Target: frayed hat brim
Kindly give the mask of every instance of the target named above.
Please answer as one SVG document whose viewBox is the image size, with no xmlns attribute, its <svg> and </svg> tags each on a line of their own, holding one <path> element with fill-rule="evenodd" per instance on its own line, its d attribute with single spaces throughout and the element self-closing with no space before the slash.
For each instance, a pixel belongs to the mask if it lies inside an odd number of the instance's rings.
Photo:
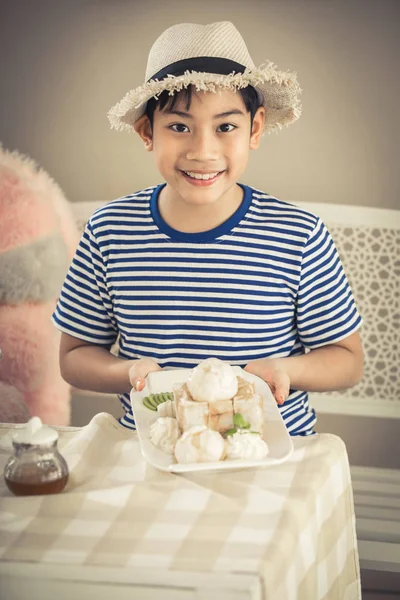
<svg viewBox="0 0 400 600">
<path fill-rule="evenodd" d="M 171 95 L 191 85 L 198 91 L 219 93 L 219 91 L 230 90 L 235 91 L 251 85 L 261 94 L 263 105 L 266 109 L 266 115 L 264 131 L 269 132 L 278 130 L 296 121 L 301 116 L 301 106 L 300 99 L 301 89 L 297 80 L 296 74 L 278 71 L 271 62 L 256 69 L 246 68 L 243 73 L 233 73 L 226 75 L 193 71 L 186 71 L 183 75 L 177 76 L 170 75 L 161 80 L 151 80 L 130 91 L 109 111 L 108 116 L 111 127 L 119 131 L 125 131 L 132 132 L 134 123 L 144 114 L 147 102 L 153 97 L 158 98 L 166 89 Z"/>
</svg>

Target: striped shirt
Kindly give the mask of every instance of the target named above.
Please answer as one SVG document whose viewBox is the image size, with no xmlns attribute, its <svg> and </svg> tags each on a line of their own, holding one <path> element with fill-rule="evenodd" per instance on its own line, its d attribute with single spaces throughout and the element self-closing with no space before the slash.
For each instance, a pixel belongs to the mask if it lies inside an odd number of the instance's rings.
<svg viewBox="0 0 400 600">
<path fill-rule="evenodd" d="M 65 280 L 53 318 L 54 325 L 62 331 L 93 344 L 109 346 L 119 337 L 119 356 L 126 359 L 151 357 L 163 368 L 192 368 L 205 358 L 212 356 L 242 367 L 251 361 L 265 357 L 289 357 L 343 339 L 359 328 L 361 321 L 337 251 L 329 233 L 320 219 L 309 212 L 243 184 L 244 198 L 239 208 L 226 222 L 214 229 L 200 233 L 183 233 L 168 227 L 158 211 L 158 195 L 164 184 L 115 200 L 95 211 L 87 224 Z M 309 405 L 307 392 L 291 389 L 289 397 L 279 409 L 290 435 L 307 435 L 313 432 L 317 416 Z M 119 398 L 126 413 L 120 422 L 126 426 L 135 427 L 128 393 Z"/>
</svg>

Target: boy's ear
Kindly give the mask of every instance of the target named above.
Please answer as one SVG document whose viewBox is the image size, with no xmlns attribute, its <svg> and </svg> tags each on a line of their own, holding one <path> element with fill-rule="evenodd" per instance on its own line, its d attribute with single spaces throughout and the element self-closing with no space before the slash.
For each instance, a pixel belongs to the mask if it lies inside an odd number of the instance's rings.
<svg viewBox="0 0 400 600">
<path fill-rule="evenodd" d="M 264 129 L 265 117 L 265 108 L 261 106 L 257 110 L 254 117 L 252 126 L 252 130 L 250 138 L 250 146 L 249 146 L 251 150 L 258 149 Z"/>
<path fill-rule="evenodd" d="M 134 123 L 133 127 L 136 133 L 140 136 L 144 143 L 146 151 L 152 151 L 153 147 L 153 135 L 151 125 L 149 120 L 146 114 L 144 114 Z"/>
</svg>

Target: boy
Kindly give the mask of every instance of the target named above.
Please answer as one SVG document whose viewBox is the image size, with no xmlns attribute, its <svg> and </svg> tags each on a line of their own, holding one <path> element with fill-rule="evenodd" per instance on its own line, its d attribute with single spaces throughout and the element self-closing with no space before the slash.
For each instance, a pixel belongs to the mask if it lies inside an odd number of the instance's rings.
<svg viewBox="0 0 400 600">
<path fill-rule="evenodd" d="M 350 387 L 361 379 L 363 358 L 358 334 L 361 321 L 333 242 L 319 217 L 238 182 L 248 162 L 249 151 L 258 148 L 263 132 L 283 127 L 300 117 L 300 89 L 295 76 L 277 71 L 271 64 L 256 70 L 241 36 L 230 22 L 207 25 L 181 24 L 170 28 L 159 37 L 150 51 L 145 84 L 128 93 L 109 113 L 110 122 L 116 129 L 134 129 L 153 156 L 165 183 L 114 201 L 96 211 L 88 223 L 65 281 L 53 320 L 62 333 L 60 360 L 63 377 L 78 388 L 119 394 L 126 413 L 120 421 L 124 426 L 135 428 L 129 400 L 130 387 L 142 390 L 148 373 L 162 368 L 191 368 L 210 355 L 243 367 L 266 380 L 272 389 L 290 435 L 311 434 L 317 418 L 308 404 L 307 391 L 325 391 Z M 119 358 L 108 352 L 119 335 Z"/>
</svg>

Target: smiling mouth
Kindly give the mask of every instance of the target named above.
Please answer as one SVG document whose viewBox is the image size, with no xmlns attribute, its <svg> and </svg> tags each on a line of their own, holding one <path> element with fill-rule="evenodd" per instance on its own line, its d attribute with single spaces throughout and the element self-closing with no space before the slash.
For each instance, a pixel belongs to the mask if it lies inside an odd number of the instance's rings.
<svg viewBox="0 0 400 600">
<path fill-rule="evenodd" d="M 188 177 L 195 180 L 206 181 L 212 180 L 218 177 L 223 171 L 214 172 L 206 173 L 199 173 L 190 171 L 186 171 L 182 170 L 182 174 L 183 173 Z"/>
</svg>

